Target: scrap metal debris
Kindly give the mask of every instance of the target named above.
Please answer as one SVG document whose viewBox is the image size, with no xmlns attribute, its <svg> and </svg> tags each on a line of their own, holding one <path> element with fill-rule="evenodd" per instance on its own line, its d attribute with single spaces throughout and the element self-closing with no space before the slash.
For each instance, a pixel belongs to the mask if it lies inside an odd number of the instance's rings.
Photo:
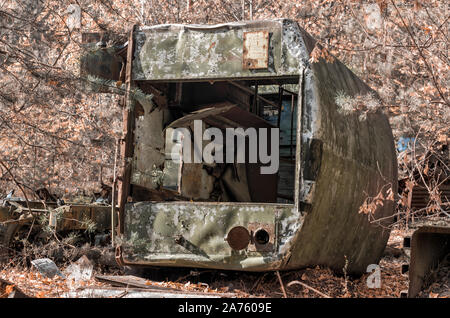
<svg viewBox="0 0 450 318">
<path fill-rule="evenodd" d="M 0 298 L 31 298 L 23 292 L 16 286 L 12 283 L 8 281 L 1 279 L 0 280 Z"/>
<path fill-rule="evenodd" d="M 436 221 L 424 223 L 415 230 L 411 238 L 404 241 L 404 246 L 411 248 L 410 253 L 411 261 L 409 265 L 404 265 L 404 272 L 409 271 L 409 282 L 408 297 L 416 297 L 427 285 L 431 285 L 439 278 L 434 276 L 439 276 L 438 269 L 446 267 L 442 265 L 447 264 L 450 253 L 450 226 L 447 220 Z M 445 282 L 445 270 L 442 269 L 443 283 L 448 285 L 448 278 Z"/>
<path fill-rule="evenodd" d="M 122 276 L 102 276 L 100 275 L 95 277 L 99 281 L 108 283 L 116 287 L 120 287 L 131 288 L 141 296 L 140 297 L 145 295 L 149 297 L 161 295 L 173 295 L 169 297 L 177 297 L 183 295 L 182 297 L 235 297 L 238 295 L 231 293 L 223 293 L 212 289 L 206 284 L 191 284 L 190 282 L 183 284 L 164 282 L 158 282 L 149 280 L 135 276 L 128 275 Z M 139 294 L 143 292 L 145 294 Z"/>
<path fill-rule="evenodd" d="M 32 265 L 43 275 L 47 277 L 52 278 L 56 275 L 57 275 L 63 278 L 65 277 L 54 262 L 51 260 L 47 258 L 42 258 L 44 259 L 38 259 L 31 261 Z"/>
<path fill-rule="evenodd" d="M 67 292 L 62 295 L 63 298 L 219 298 L 224 297 L 219 294 L 214 294 L 198 293 L 177 291 L 165 290 L 154 290 L 134 288 L 109 288 L 106 287 L 102 288 L 88 288 L 78 291 Z"/>
<path fill-rule="evenodd" d="M 78 259 L 78 260 L 67 267 L 64 272 L 68 280 L 68 284 L 70 285 L 71 289 L 75 289 L 79 287 L 81 282 L 87 281 L 91 279 L 93 271 L 93 265 L 91 261 L 84 255 Z"/>
</svg>

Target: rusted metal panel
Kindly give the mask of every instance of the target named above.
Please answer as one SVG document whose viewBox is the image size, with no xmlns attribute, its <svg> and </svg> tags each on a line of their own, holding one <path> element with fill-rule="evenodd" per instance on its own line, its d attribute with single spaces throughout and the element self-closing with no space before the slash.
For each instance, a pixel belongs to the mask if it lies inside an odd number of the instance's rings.
<svg viewBox="0 0 450 318">
<path fill-rule="evenodd" d="M 80 70 L 80 75 L 85 76 L 89 75 L 91 76 L 95 76 L 102 79 L 113 80 L 119 80 L 120 73 L 122 66 L 122 58 L 116 54 L 116 50 L 113 48 L 90 48 L 81 59 Z"/>
<path fill-rule="evenodd" d="M 448 220 L 442 220 L 439 225 L 434 225 L 430 224 L 419 227 L 413 234 L 411 238 L 411 260 L 409 268 L 409 278 L 408 297 L 412 298 L 417 296 L 422 289 L 426 279 L 429 278 L 430 274 L 438 265 L 443 258 L 450 253 L 450 225 Z"/>
<path fill-rule="evenodd" d="M 118 287 L 88 287 L 80 290 L 66 292 L 61 295 L 62 298 L 213 298 L 236 297 L 235 295 L 214 293 L 199 293 L 184 291 L 161 290 L 153 289 Z"/>
<path fill-rule="evenodd" d="M 112 223 L 111 216 L 111 207 L 92 204 L 82 205 L 84 204 L 69 204 L 59 207 L 55 206 L 57 203 L 45 203 L 42 201 L 16 201 L 11 203 L 12 205 L 8 207 L 0 207 L 0 258 L 6 257 L 9 253 L 8 247 L 19 230 L 26 226 L 33 224 L 34 227 L 40 227 L 45 224 L 39 224 L 34 220 L 41 215 L 48 217 L 49 222 L 48 225 L 58 232 L 64 231 L 85 230 L 93 230 L 102 232 L 111 230 L 111 226 L 115 227 L 117 223 L 116 218 Z M 30 215 L 27 204 L 33 214 Z"/>
<path fill-rule="evenodd" d="M 340 271 L 348 258 L 348 273 L 363 274 L 368 264 L 378 263 L 390 234 L 386 227 L 393 221 L 394 203 L 387 200 L 375 213 L 381 224 L 372 224 L 366 216 L 357 212 L 368 195 L 374 196 L 389 182 L 393 193 L 397 192 L 397 163 L 392 133 L 386 116 L 379 112 L 367 114 L 367 120 L 360 120 L 358 113 L 344 114 L 339 112 L 335 97 L 340 92 L 352 96 L 375 93 L 339 61 L 310 63 L 308 58 L 316 43 L 296 22 L 287 20 L 243 22 L 214 26 L 197 26 L 167 25 L 139 28 L 136 33 L 136 49 L 132 75 L 134 80 L 167 83 L 174 81 L 192 81 L 195 88 L 195 81 L 232 81 L 245 79 L 254 83 L 256 79 L 282 85 L 287 78 L 298 84 L 296 139 L 290 134 L 291 143 L 295 141 L 294 204 L 284 205 L 256 202 L 255 194 L 261 194 L 268 185 L 276 182 L 249 181 L 258 187 L 248 189 L 251 203 L 217 202 L 137 202 L 126 206 L 123 199 L 121 208 L 124 225 L 121 229 L 122 241 L 118 248 L 118 256 L 122 263 L 140 265 L 188 266 L 259 271 L 278 269 L 292 269 L 312 265 L 325 265 Z M 214 108 L 193 114 L 192 105 L 184 105 L 182 83 L 176 83 L 176 97 L 168 103 L 182 114 L 177 125 L 189 125 L 192 119 L 201 117 L 206 123 L 216 127 L 258 127 L 264 123 L 261 118 L 254 119 L 245 107 Z M 243 69 L 244 32 L 268 31 L 269 35 L 268 67 L 261 69 Z M 231 248 L 225 239 L 229 231 L 236 226 L 243 226 L 251 233 L 261 229 L 259 240 L 273 244 L 273 248 L 259 249 L 251 245 L 240 251 Z M 252 97 L 257 91 L 249 88 L 244 91 Z M 175 117 L 166 124 L 176 123 Z M 246 164 L 245 168 L 248 172 L 252 167 Z M 162 195 L 161 189 L 153 189 Z"/>
<path fill-rule="evenodd" d="M 284 204 L 241 203 L 173 202 L 157 203 L 145 202 L 141 202 L 133 204 L 128 204 L 125 213 L 125 230 L 122 245 L 124 264 L 137 264 L 181 266 L 216 267 L 220 268 L 246 270 L 265 270 L 277 267 L 281 256 L 287 252 L 291 237 L 301 225 L 302 219 L 299 213 L 294 210 L 292 205 Z M 226 240 L 231 229 L 241 226 L 250 233 L 258 223 L 258 228 L 267 228 L 270 236 L 267 243 L 271 246 L 266 249 L 261 247 L 251 248 L 252 243 L 242 250 L 234 250 Z"/>
<path fill-rule="evenodd" d="M 249 248 L 250 251 L 270 252 L 274 252 L 276 242 L 275 241 L 276 235 L 275 228 L 274 224 L 265 223 L 257 222 L 252 222 L 254 223 L 249 223 L 248 228 L 251 234 L 252 242 L 253 243 Z"/>
<path fill-rule="evenodd" d="M 276 202 L 277 174 L 261 174 L 260 169 L 262 164 L 258 162 L 244 165 L 235 164 L 235 173 L 225 172 L 222 179 L 228 189 L 238 201 L 251 202 Z M 243 109 L 234 104 L 225 102 L 207 106 L 199 111 L 193 112 L 171 123 L 167 128 L 187 127 L 191 127 L 194 120 L 201 120 L 210 126 L 223 129 L 239 127 L 244 129 L 251 128 L 274 128 L 271 124 L 262 118 Z M 214 178 L 208 175 L 204 169 L 202 164 L 187 164 L 183 163 L 183 176 L 181 180 L 182 194 L 187 197 L 191 197 L 195 199 L 208 199 L 213 189 L 214 182 Z M 268 139 L 270 140 L 272 132 L 268 131 Z M 241 176 L 237 178 L 233 177 L 237 172 Z"/>
<path fill-rule="evenodd" d="M 176 291 L 176 289 L 167 287 L 163 287 L 155 286 L 149 283 L 149 281 L 143 278 L 130 275 L 121 276 L 107 275 L 96 275 L 95 279 L 101 282 L 105 282 L 110 284 L 113 286 L 134 287 L 136 288 L 151 289 L 165 291 Z"/>
<path fill-rule="evenodd" d="M 1 279 L 0 280 L 0 298 L 34 298 L 26 294 L 14 284 L 8 281 Z"/>
<path fill-rule="evenodd" d="M 111 206 L 85 205 L 66 205 L 50 211 L 50 221 L 55 220 L 56 222 L 50 224 L 60 231 L 64 230 L 86 230 L 89 223 L 95 224 L 95 229 L 99 231 L 103 231 L 111 229 Z M 57 221 L 53 216 L 59 214 L 61 217 L 56 217 Z"/>
<path fill-rule="evenodd" d="M 247 128 L 251 127 L 256 128 L 274 128 L 274 126 L 260 117 L 253 114 L 239 107 L 235 104 L 229 103 L 221 103 L 219 104 L 210 105 L 213 107 L 206 107 L 198 111 L 192 113 L 172 122 L 168 127 L 187 127 L 195 120 L 202 120 L 213 127 L 222 128 L 236 128 L 238 127 Z"/>
<path fill-rule="evenodd" d="M 409 207 L 414 210 L 418 210 L 426 208 L 430 202 L 430 195 L 429 191 L 424 185 L 418 185 L 413 187 L 412 191 L 408 192 Z M 440 193 L 441 198 L 450 198 L 450 184 L 442 184 L 438 186 L 438 193 Z"/>
<path fill-rule="evenodd" d="M 243 32 L 243 69 L 264 69 L 268 68 L 269 50 L 269 31 L 255 31 L 253 32 Z"/>
<path fill-rule="evenodd" d="M 290 57 L 294 39 L 288 30 L 284 28 L 283 20 L 268 21 L 238 22 L 212 26 L 186 25 L 165 25 L 146 27 L 140 27 L 137 31 L 136 43 L 137 42 L 133 75 L 134 80 L 164 81 L 171 80 L 192 80 L 222 78 L 236 78 L 255 77 L 262 78 L 270 76 L 289 77 L 298 74 L 299 61 Z M 246 55 L 244 59 L 244 35 L 248 31 L 249 39 Z M 256 41 L 262 40 L 261 45 L 254 46 L 254 34 L 263 36 Z M 262 54 L 262 46 L 266 46 L 267 54 Z M 247 61 L 252 64 L 249 69 Z"/>
<path fill-rule="evenodd" d="M 234 250 L 238 250 L 237 251 L 241 250 L 246 249 L 249 244 L 251 241 L 251 236 L 248 229 L 242 226 L 234 226 L 228 233 L 225 239 L 230 247 Z"/>
<path fill-rule="evenodd" d="M 107 230 L 111 228 L 111 207 L 92 204 L 67 204 L 63 206 L 57 207 L 55 203 L 44 203 L 41 201 L 28 201 L 31 211 L 37 214 L 48 214 L 50 226 L 56 227 L 57 231 L 70 230 L 87 229 L 87 222 L 91 222 L 95 225 L 97 230 L 102 231 Z M 31 215 L 27 216 L 22 213 L 28 213 L 27 202 L 23 201 L 16 201 L 17 206 L 3 207 L 0 208 L 0 222 L 4 222 L 4 224 L 16 224 L 20 226 L 32 222 L 34 217 Z"/>
<path fill-rule="evenodd" d="M 131 92 L 130 91 L 133 86 L 132 79 L 132 74 L 133 56 L 135 44 L 134 39 L 135 26 L 133 26 L 129 35 L 128 44 L 126 68 L 125 81 L 126 88 L 125 103 L 123 110 L 123 137 L 120 149 L 120 153 L 122 158 L 121 163 L 123 163 L 119 172 L 120 174 L 118 192 L 119 216 L 119 231 L 123 231 L 123 224 L 122 220 L 124 206 L 127 201 L 130 191 L 131 168 L 132 168 L 131 162 L 133 154 L 133 143 L 134 135 L 133 137 L 134 121 L 134 99 L 130 96 Z"/>
</svg>

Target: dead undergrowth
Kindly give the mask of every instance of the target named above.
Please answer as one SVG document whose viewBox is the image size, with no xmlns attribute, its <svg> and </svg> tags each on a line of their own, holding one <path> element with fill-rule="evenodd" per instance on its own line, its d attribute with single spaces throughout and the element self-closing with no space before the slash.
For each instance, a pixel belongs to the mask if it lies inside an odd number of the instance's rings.
<svg viewBox="0 0 450 318">
<path fill-rule="evenodd" d="M 313 298 L 326 296 L 339 298 L 364 297 L 399 297 L 401 291 L 406 290 L 408 285 L 408 277 L 401 274 L 401 265 L 406 261 L 407 257 L 401 249 L 401 243 L 405 232 L 401 230 L 393 230 L 384 255 L 380 262 L 381 276 L 381 288 L 370 288 L 366 285 L 369 273 L 359 277 L 353 277 L 336 273 L 327 268 L 318 267 L 280 273 L 287 297 L 292 298 Z M 181 291 L 191 292 L 222 293 L 231 293 L 238 297 L 264 297 L 277 298 L 284 297 L 279 280 L 274 272 L 258 273 L 247 273 L 226 271 L 160 268 L 141 273 L 147 280 L 146 284 L 164 287 L 174 288 Z M 34 297 L 61 297 L 66 292 L 70 291 L 70 282 L 58 276 L 51 278 L 46 277 L 35 271 L 33 267 L 28 267 L 23 264 L 17 264 L 9 263 L 0 273 L 0 278 L 9 281 L 28 295 Z M 94 268 L 92 278 L 79 284 L 78 289 L 82 288 L 103 287 L 109 285 L 95 280 L 94 275 L 121 275 L 125 274 L 122 270 L 114 267 L 101 266 L 97 264 Z M 63 270 L 67 267 L 68 262 L 61 262 L 56 264 Z M 4 295 L 5 290 L 0 291 Z"/>
</svg>

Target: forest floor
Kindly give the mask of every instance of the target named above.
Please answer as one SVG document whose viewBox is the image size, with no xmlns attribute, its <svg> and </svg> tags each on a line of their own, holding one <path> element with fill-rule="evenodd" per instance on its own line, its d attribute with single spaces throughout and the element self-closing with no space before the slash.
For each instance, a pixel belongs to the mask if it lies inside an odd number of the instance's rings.
<svg viewBox="0 0 450 318">
<path fill-rule="evenodd" d="M 181 292 L 191 293 L 224 294 L 231 295 L 235 297 L 282 297 L 286 296 L 290 298 L 298 297 L 302 298 L 319 297 L 347 298 L 400 297 L 400 292 L 408 290 L 408 275 L 401 273 L 402 264 L 408 263 L 409 257 L 402 248 L 403 236 L 411 234 L 404 230 L 394 229 L 391 233 L 389 241 L 383 256 L 379 264 L 381 273 L 381 285 L 377 288 L 369 288 L 367 282 L 371 273 L 367 273 L 359 277 L 350 277 L 341 273 L 336 273 L 327 268 L 320 267 L 310 268 L 295 271 L 281 272 L 280 277 L 285 288 L 283 293 L 279 279 L 275 272 L 257 273 L 249 273 L 209 270 L 175 269 L 162 269 L 144 272 L 145 285 L 175 289 Z M 32 267 L 25 268 L 11 264 L 0 271 L 0 278 L 11 283 L 27 295 L 34 297 L 46 298 L 51 297 L 66 297 L 65 293 L 83 290 L 87 288 L 93 289 L 109 288 L 110 284 L 96 280 L 95 275 L 125 275 L 120 268 L 94 266 L 91 278 L 75 283 L 67 278 L 56 276 L 49 278 L 42 275 Z M 448 297 L 449 273 L 448 267 L 441 271 L 436 283 L 421 292 L 420 297 Z M 13 287 L 2 286 L 4 290 L 0 290 L 0 296 L 6 297 Z M 57 264 L 63 272 L 68 268 L 63 264 Z"/>
</svg>

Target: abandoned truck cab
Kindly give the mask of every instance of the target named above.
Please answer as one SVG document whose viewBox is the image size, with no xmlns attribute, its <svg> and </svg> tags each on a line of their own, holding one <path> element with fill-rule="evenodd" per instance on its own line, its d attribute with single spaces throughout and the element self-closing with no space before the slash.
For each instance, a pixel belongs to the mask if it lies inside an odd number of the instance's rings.
<svg viewBox="0 0 450 318">
<path fill-rule="evenodd" d="M 116 258 L 120 264 L 131 266 L 172 266 L 254 271 L 284 270 L 323 264 L 339 271 L 347 261 L 348 273 L 364 273 L 369 264 L 377 263 L 385 247 L 394 210 L 394 200 L 384 200 L 371 215 L 360 213 L 360 207 L 367 199 L 382 193 L 384 199 L 388 188 L 395 194 L 397 181 L 397 164 L 392 133 L 386 116 L 379 111 L 349 111 L 343 103 L 358 99 L 372 103 L 377 95 L 345 66 L 334 58 L 311 58 L 312 50 L 321 50 L 312 38 L 293 21 L 283 20 L 241 22 L 213 25 L 165 25 L 134 27 L 129 36 L 126 57 L 122 73 L 126 89 L 124 113 L 124 138 L 121 149 L 123 160 L 119 189 L 119 221 Z"/>
</svg>

